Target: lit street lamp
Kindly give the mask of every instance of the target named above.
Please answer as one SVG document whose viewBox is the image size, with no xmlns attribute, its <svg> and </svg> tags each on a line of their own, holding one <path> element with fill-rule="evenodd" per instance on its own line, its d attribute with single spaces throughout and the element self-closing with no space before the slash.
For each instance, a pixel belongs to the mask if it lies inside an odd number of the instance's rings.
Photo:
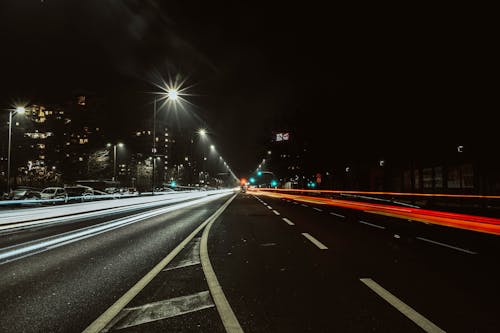
<svg viewBox="0 0 500 333">
<path fill-rule="evenodd" d="M 12 128 L 12 119 L 14 115 L 19 114 L 24 114 L 26 110 L 25 109 L 25 108 L 21 106 L 19 107 L 18 107 L 14 110 L 10 110 L 9 113 L 9 121 L 8 142 L 8 156 L 7 177 L 7 190 L 9 194 L 10 192 L 10 172 L 11 158 Z"/>
<path fill-rule="evenodd" d="M 117 180 L 116 179 L 116 175 L 117 161 L 117 146 L 119 147 L 123 147 L 123 143 L 116 143 L 118 144 L 113 144 L 114 155 L 113 155 L 114 157 L 113 162 L 114 160 L 113 177 L 113 181 Z M 107 146 L 110 147 L 113 145 L 109 143 L 108 142 Z"/>
<path fill-rule="evenodd" d="M 153 128 L 152 135 L 153 139 L 152 154 L 152 195 L 154 195 L 155 181 L 155 167 L 156 145 L 156 123 L 157 103 L 157 99 L 156 96 L 154 100 L 153 117 Z M 168 88 L 166 92 L 166 95 L 167 101 L 177 102 L 179 99 L 179 91 L 175 88 Z"/>
</svg>

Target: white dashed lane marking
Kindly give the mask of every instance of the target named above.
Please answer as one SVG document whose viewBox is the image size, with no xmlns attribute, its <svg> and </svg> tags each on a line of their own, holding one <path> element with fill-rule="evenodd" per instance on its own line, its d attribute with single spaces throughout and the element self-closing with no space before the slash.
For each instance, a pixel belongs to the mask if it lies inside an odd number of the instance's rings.
<svg viewBox="0 0 500 333">
<path fill-rule="evenodd" d="M 375 224 L 360 220 L 359 221 L 360 223 L 373 227 L 380 229 L 387 229 L 383 226 L 382 226 Z"/>
<path fill-rule="evenodd" d="M 376 282 L 369 278 L 362 278 L 359 280 L 391 305 L 420 327 L 426 332 L 433 333 L 445 333 L 445 331 L 440 328 L 406 304 L 399 299 L 381 286 Z"/>
<path fill-rule="evenodd" d="M 309 234 L 307 233 L 303 233 L 301 234 L 305 237 L 316 246 L 320 249 L 324 250 L 329 248 L 326 246 L 318 240 Z"/>
<path fill-rule="evenodd" d="M 445 247 L 459 251 L 469 254 L 477 254 L 477 252 L 475 252 L 465 249 L 454 246 L 447 244 L 431 240 L 426 238 L 420 237 L 415 237 L 418 239 L 422 241 Z"/>
</svg>

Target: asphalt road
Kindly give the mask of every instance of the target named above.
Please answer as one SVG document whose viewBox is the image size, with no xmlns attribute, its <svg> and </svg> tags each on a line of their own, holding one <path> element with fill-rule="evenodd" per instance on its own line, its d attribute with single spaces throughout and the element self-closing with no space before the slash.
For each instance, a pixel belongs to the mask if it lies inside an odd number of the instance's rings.
<svg viewBox="0 0 500 333">
<path fill-rule="evenodd" d="M 139 332 L 226 332 L 227 310 L 221 310 L 220 298 L 226 299 L 239 325 L 232 325 L 229 332 L 499 332 L 500 325 L 498 253 L 500 248 L 498 237 L 341 209 L 252 195 L 239 194 L 203 234 L 203 224 L 229 197 L 168 213 L 5 264 L 0 266 L 0 332 L 81 332 L 112 307 L 113 303 L 127 295 L 136 282 L 148 276 L 154 267 L 185 239 L 187 243 L 177 255 L 157 272 L 106 324 L 104 331 Z M 209 276 L 203 256 L 207 250 L 216 277 Z M 214 280 L 220 284 L 223 292 L 214 291 Z"/>
<path fill-rule="evenodd" d="M 499 237 L 418 223 L 386 218 L 368 214 L 260 196 L 263 203 L 250 194 L 239 196 L 212 230 L 209 251 L 222 286 L 245 332 L 423 332 L 416 322 L 427 327 L 427 331 L 468 332 L 496 332 L 500 331 L 499 302 L 500 295 L 498 259 Z M 374 283 L 385 290 L 381 293 L 387 298 L 388 293 L 414 310 L 409 316 L 419 315 L 415 320 L 409 319 L 402 305 L 393 306 L 368 286 Z M 321 243 L 314 244 L 310 236 Z"/>
<path fill-rule="evenodd" d="M 189 234 L 227 200 L 228 197 L 181 209 L 91 237 L 1 265 L 0 270 L 0 332 L 81 332 L 118 298 L 130 288 Z"/>
</svg>

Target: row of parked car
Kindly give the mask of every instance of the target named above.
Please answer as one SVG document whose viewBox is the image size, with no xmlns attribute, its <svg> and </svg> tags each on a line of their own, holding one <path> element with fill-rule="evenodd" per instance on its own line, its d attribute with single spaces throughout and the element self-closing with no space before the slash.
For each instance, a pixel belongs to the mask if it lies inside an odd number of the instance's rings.
<svg viewBox="0 0 500 333">
<path fill-rule="evenodd" d="M 2 198 L 4 200 L 26 200 L 49 199 L 56 199 L 61 202 L 78 201 L 84 201 L 93 199 L 97 196 L 109 195 L 110 193 L 94 189 L 88 186 L 76 185 L 77 186 L 57 187 L 49 187 L 41 189 L 30 187 L 19 187 L 13 190 L 9 193 L 4 194 Z"/>
</svg>

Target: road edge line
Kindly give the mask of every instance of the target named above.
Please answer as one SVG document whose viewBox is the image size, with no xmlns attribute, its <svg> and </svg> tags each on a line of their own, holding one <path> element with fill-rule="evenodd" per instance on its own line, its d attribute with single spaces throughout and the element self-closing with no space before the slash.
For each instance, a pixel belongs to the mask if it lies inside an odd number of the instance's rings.
<svg viewBox="0 0 500 333">
<path fill-rule="evenodd" d="M 206 280 L 217 310 L 227 333 L 244 333 L 219 283 L 212 265 L 209 258 L 208 251 L 208 237 L 211 227 L 214 222 L 234 198 L 234 195 L 221 209 L 214 214 L 210 222 L 204 230 L 202 236 L 200 246 L 200 259 Z"/>
<path fill-rule="evenodd" d="M 163 259 L 157 264 L 131 288 L 116 301 L 103 313 L 88 326 L 82 333 L 94 333 L 101 332 L 120 312 L 143 288 L 167 266 L 184 247 L 216 216 L 220 215 L 221 208 L 225 208 L 232 201 L 236 195 L 236 194 L 230 198 L 213 214 L 201 224 Z"/>
</svg>

